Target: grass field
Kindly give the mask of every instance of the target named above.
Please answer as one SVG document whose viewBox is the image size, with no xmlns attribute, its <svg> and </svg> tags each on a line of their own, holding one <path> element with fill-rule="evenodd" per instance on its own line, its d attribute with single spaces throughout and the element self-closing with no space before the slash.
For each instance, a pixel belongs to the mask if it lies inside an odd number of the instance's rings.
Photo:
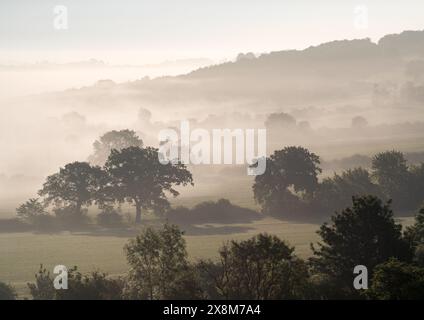
<svg viewBox="0 0 424 320">
<path fill-rule="evenodd" d="M 62 264 L 69 267 L 77 265 L 81 271 L 86 272 L 98 269 L 112 275 L 124 274 L 128 268 L 123 251 L 123 245 L 133 236 L 122 234 L 99 234 L 62 232 L 54 234 L 12 233 L 0 233 L 0 280 L 12 284 L 22 296 L 27 294 L 26 283 L 34 280 L 34 275 L 42 262 L 50 271 L 55 265 Z M 247 224 L 220 225 L 216 224 L 199 226 L 195 228 L 190 228 L 185 236 L 191 261 L 201 258 L 216 258 L 218 249 L 225 241 L 233 239 L 238 240 L 246 239 L 255 234 L 262 232 L 275 234 L 288 241 L 291 245 L 296 246 L 296 251 L 300 256 L 305 257 L 309 255 L 309 243 L 317 239 L 315 232 L 319 226 L 312 224 L 295 224 L 269 218 Z"/>
<path fill-rule="evenodd" d="M 69 267 L 77 265 L 82 272 L 88 272 L 94 270 L 100 270 L 111 275 L 117 275 L 124 274 L 128 268 L 123 251 L 123 247 L 132 236 L 127 233 L 77 233 L 64 232 L 53 234 L 17 233 L 0 233 L 0 280 L 12 284 L 21 296 L 28 296 L 26 283 L 34 281 L 34 275 L 42 262 L 51 271 L 55 265 L 62 264 Z M 185 237 L 189 254 L 191 260 L 202 258 L 217 259 L 217 250 L 224 242 L 232 239 L 237 240 L 243 240 L 262 232 L 274 234 L 287 241 L 296 248 L 296 253 L 304 259 L 310 255 L 310 243 L 318 240 L 316 233 L 319 225 L 304 223 L 291 223 L 267 217 L 261 220 L 246 224 L 221 225 L 217 224 L 192 227 L 188 228 Z M 412 222 L 412 218 L 403 218 L 402 223 L 408 225 Z"/>
</svg>

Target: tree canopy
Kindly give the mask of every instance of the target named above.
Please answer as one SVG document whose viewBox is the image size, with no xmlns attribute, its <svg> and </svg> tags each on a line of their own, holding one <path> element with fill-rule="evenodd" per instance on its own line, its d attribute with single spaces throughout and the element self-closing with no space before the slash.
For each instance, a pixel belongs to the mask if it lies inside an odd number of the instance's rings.
<svg viewBox="0 0 424 320">
<path fill-rule="evenodd" d="M 333 177 L 324 178 L 322 182 L 321 182 L 315 195 L 315 201 L 320 209 L 329 212 L 337 210 L 341 210 L 348 206 L 351 202 L 352 196 L 361 196 L 371 194 L 371 195 L 380 196 L 380 190 L 379 186 L 373 183 L 370 173 L 366 169 L 360 168 L 349 169 L 339 174 L 335 173 Z"/>
<path fill-rule="evenodd" d="M 105 165 L 105 169 L 111 178 L 111 191 L 114 198 L 118 201 L 126 201 L 135 205 L 136 209 L 136 221 L 138 224 L 141 220 L 141 209 L 152 209 L 159 213 L 170 207 L 167 199 L 166 192 L 178 197 L 179 193 L 174 186 L 193 184 L 192 176 L 184 164 L 176 163 L 161 164 L 158 160 L 158 150 L 151 147 L 143 148 L 135 147 L 131 147 L 119 151 L 113 149 Z"/>
<path fill-rule="evenodd" d="M 412 265 L 392 258 L 386 262 L 380 264 L 374 269 L 374 273 L 371 282 L 371 287 L 366 292 L 366 296 L 371 299 L 380 300 L 422 300 L 424 297 L 424 268 Z"/>
<path fill-rule="evenodd" d="M 43 188 L 39 191 L 39 195 L 44 197 L 47 203 L 52 203 L 56 205 L 61 205 L 73 207 L 76 213 L 80 214 L 82 207 L 90 205 L 100 197 L 102 193 L 102 189 L 107 185 L 108 178 L 105 172 L 100 167 L 92 166 L 86 162 L 74 162 L 66 165 L 64 168 L 60 168 L 59 172 L 47 177 L 46 181 L 43 185 Z"/>
<path fill-rule="evenodd" d="M 398 151 L 393 150 L 391 151 L 381 152 L 373 157 L 372 162 L 372 172 L 382 191 L 386 198 L 394 200 L 394 205 L 396 208 L 403 207 L 410 208 L 410 199 L 408 190 L 408 186 L 410 181 L 410 174 L 404 154 Z"/>
<path fill-rule="evenodd" d="M 358 265 L 365 265 L 371 272 L 375 266 L 393 257 L 405 261 L 409 261 L 411 257 L 411 252 L 407 242 L 402 238 L 401 225 L 396 223 L 389 203 L 383 204 L 381 200 L 373 196 L 364 196 L 360 197 L 353 197 L 351 206 L 331 217 L 331 224 L 325 223 L 321 226 L 318 233 L 321 238 L 317 248 L 312 246 L 314 257 L 311 258 L 311 262 L 316 270 L 338 279 L 345 285 L 351 287 L 353 268 Z"/>
<path fill-rule="evenodd" d="M 224 299 L 253 299 L 257 300 L 276 299 L 298 299 L 303 298 L 304 289 L 308 275 L 306 264 L 296 257 L 294 253 L 294 249 L 275 236 L 264 234 L 260 234 L 247 240 L 238 242 L 234 241 L 224 245 L 219 252 L 221 261 L 217 264 L 205 261 L 201 262 L 200 267 L 211 277 L 218 292 Z"/>
<path fill-rule="evenodd" d="M 185 241 L 182 233 L 177 226 L 166 224 L 160 229 L 146 228 L 142 233 L 128 243 L 124 248 L 130 268 L 131 267 L 125 293 L 128 298 L 143 299 L 187 299 L 200 298 L 200 288 L 196 287 L 196 282 L 193 277 L 188 260 Z"/>
<path fill-rule="evenodd" d="M 93 146 L 94 152 L 89 158 L 89 162 L 98 165 L 102 165 L 105 163 L 111 152 L 114 149 L 119 151 L 126 148 L 131 147 L 143 147 L 143 142 L 138 136 L 135 131 L 126 129 L 119 131 L 115 130 L 107 132 L 94 142 Z"/>
<path fill-rule="evenodd" d="M 319 157 L 305 148 L 299 147 L 287 147 L 276 152 L 266 159 L 267 163 L 266 167 L 267 169 L 263 175 L 256 176 L 253 190 L 255 199 L 262 207 L 263 211 L 271 214 L 275 211 L 284 208 L 295 209 L 298 198 L 305 199 L 312 196 L 318 185 L 318 175 L 321 171 Z"/>
</svg>

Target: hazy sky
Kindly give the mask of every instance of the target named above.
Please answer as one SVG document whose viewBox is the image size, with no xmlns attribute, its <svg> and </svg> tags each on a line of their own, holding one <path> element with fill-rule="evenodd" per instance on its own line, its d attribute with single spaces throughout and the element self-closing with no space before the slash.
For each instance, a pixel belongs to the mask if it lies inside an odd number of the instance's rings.
<svg viewBox="0 0 424 320">
<path fill-rule="evenodd" d="M 235 56 L 239 52 L 263 52 L 304 47 L 335 39 L 345 39 L 370 37 L 375 41 L 384 34 L 410 30 L 424 29 L 424 0 L 360 0 L 291 0 L 178 0 L 121 0 L 117 1 L 97 0 L 0 0 L 0 63 L 31 62 L 46 60 L 57 62 L 72 61 L 92 58 L 101 59 L 111 63 L 148 63 L 171 59 L 206 57 L 218 60 Z M 58 30 L 54 28 L 55 10 L 56 5 L 65 5 L 68 13 L 68 30 Z M 368 29 L 355 29 L 355 7 L 366 5 L 369 11 Z"/>
</svg>

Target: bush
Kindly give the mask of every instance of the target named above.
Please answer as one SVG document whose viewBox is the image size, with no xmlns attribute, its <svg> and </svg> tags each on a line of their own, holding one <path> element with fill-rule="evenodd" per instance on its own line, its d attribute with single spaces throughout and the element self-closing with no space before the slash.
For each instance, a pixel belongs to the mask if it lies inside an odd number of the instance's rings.
<svg viewBox="0 0 424 320">
<path fill-rule="evenodd" d="M 419 244 L 415 249 L 414 262 L 418 264 L 419 266 L 424 267 L 424 244 Z"/>
<path fill-rule="evenodd" d="M 421 208 L 415 217 L 415 221 L 413 225 L 406 228 L 405 236 L 410 242 L 413 247 L 419 246 L 420 244 L 424 244 L 424 208 Z"/>
<path fill-rule="evenodd" d="M 106 207 L 97 215 L 96 219 L 98 224 L 105 227 L 114 227 L 122 225 L 123 216 L 115 209 L 112 207 Z"/>
<path fill-rule="evenodd" d="M 40 229 L 42 230 L 47 229 L 51 229 L 54 225 L 54 218 L 46 212 L 46 208 L 44 204 L 39 201 L 39 199 L 29 199 L 28 201 L 21 205 L 16 209 L 17 215 L 20 220 L 30 225 L 36 229 Z"/>
<path fill-rule="evenodd" d="M 333 277 L 327 274 L 320 273 L 316 273 L 310 276 L 308 291 L 307 292 L 307 299 L 322 300 L 338 300 L 342 299 L 345 300 L 360 299 L 364 299 L 356 292 L 352 293 L 351 289 L 346 287 L 345 284 L 340 281 L 340 279 Z"/>
<path fill-rule="evenodd" d="M 41 266 L 37 274 L 35 275 L 36 283 L 29 283 L 28 285 L 31 294 L 34 300 L 120 300 L 122 296 L 123 284 L 120 279 L 109 279 L 106 274 L 96 271 L 86 275 L 82 275 L 75 267 L 68 270 L 68 290 L 55 290 L 53 283 L 53 279 L 48 271 L 41 265 Z"/>
<path fill-rule="evenodd" d="M 316 208 L 318 208 L 324 213 L 335 212 L 343 209 L 350 205 L 352 196 L 362 196 L 370 194 L 377 196 L 381 196 L 381 192 L 378 186 L 372 182 L 372 179 L 368 171 L 359 167 L 360 168 L 348 169 L 340 174 L 336 174 L 332 177 L 325 178 L 319 186 L 315 196 L 315 201 L 317 204 Z"/>
<path fill-rule="evenodd" d="M 32 230 L 31 225 L 30 225 L 17 218 L 14 218 L 10 219 L 0 219 L 0 232 L 24 232 Z"/>
<path fill-rule="evenodd" d="M 234 205 L 227 199 L 221 199 L 215 202 L 211 201 L 207 202 L 203 202 L 190 209 L 183 207 L 178 207 L 174 209 L 170 209 L 167 213 L 167 217 L 171 223 L 182 223 L 186 224 L 199 223 L 226 223 L 249 222 L 254 220 L 258 220 L 262 217 L 256 211 Z"/>
<path fill-rule="evenodd" d="M 40 215 L 44 215 L 46 214 L 45 207 L 42 203 L 39 202 L 39 199 L 32 198 L 27 201 L 16 209 L 17 215 L 19 218 L 23 220 L 31 223 L 33 218 Z"/>
<path fill-rule="evenodd" d="M 89 219 L 87 215 L 88 210 L 86 209 L 79 210 L 74 207 L 75 206 L 70 205 L 65 207 L 56 208 L 53 210 L 58 222 L 64 227 L 76 227 L 81 226 L 88 223 Z"/>
<path fill-rule="evenodd" d="M 15 300 L 17 296 L 15 291 L 14 288 L 9 285 L 5 284 L 7 283 L 0 282 L 0 300 Z"/>
<path fill-rule="evenodd" d="M 372 277 L 370 289 L 366 291 L 366 295 L 371 299 L 386 300 L 420 300 L 424 299 L 424 268 L 422 268 L 399 261 L 395 259 L 391 259 L 388 261 L 379 265 L 375 268 L 373 277 Z"/>
<path fill-rule="evenodd" d="M 53 280 L 51 277 L 49 272 L 41 265 L 38 271 L 35 275 L 36 283 L 28 283 L 27 285 L 30 291 L 30 293 L 34 300 L 53 300 L 55 297 L 55 290 L 53 284 Z"/>
</svg>

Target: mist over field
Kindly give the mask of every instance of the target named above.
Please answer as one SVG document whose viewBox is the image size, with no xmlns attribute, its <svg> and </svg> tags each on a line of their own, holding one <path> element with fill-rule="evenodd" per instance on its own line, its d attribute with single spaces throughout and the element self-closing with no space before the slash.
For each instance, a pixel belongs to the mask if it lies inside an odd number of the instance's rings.
<svg viewBox="0 0 424 320">
<path fill-rule="evenodd" d="M 237 0 L 194 1 L 68 0 L 18 1 L 0 1 L 0 300 L 185 300 L 241 300 L 420 300 L 424 299 L 424 36 L 422 0 L 362 0 L 283 1 Z M 180 309 L 172 303 L 161 315 L 190 315 L 194 319 L 195 308 Z"/>
<path fill-rule="evenodd" d="M 108 130 L 134 129 L 146 145 L 158 146 L 158 131 L 168 127 L 179 128 L 181 120 L 190 120 L 191 129 L 238 128 L 266 128 L 268 132 L 268 153 L 287 145 L 303 145 L 330 162 L 358 154 L 369 156 L 377 152 L 393 148 L 409 153 L 423 152 L 424 114 L 422 107 L 424 100 L 424 31 L 407 31 L 400 34 L 388 35 L 375 42 L 368 39 L 335 41 L 302 50 L 279 51 L 260 54 L 248 53 L 229 58 L 230 62 L 216 64 L 206 59 L 184 60 L 144 67 L 110 66 L 96 60 L 56 65 L 47 63 L 29 66 L 1 66 L 0 71 L 2 106 L 2 116 L 0 120 L 0 147 L 5 151 L 0 154 L 0 211 L 2 216 L 12 216 L 17 204 L 36 193 L 46 176 L 70 161 L 85 161 L 92 152 L 92 143 Z M 241 169 L 225 167 L 212 169 L 195 168 L 196 190 L 184 190 L 181 196 L 219 196 L 219 190 L 247 180 Z M 329 165 L 325 171 L 331 172 L 340 169 Z M 239 177 L 231 182 L 225 180 L 230 176 Z M 244 192 L 251 192 L 246 186 Z"/>
</svg>

